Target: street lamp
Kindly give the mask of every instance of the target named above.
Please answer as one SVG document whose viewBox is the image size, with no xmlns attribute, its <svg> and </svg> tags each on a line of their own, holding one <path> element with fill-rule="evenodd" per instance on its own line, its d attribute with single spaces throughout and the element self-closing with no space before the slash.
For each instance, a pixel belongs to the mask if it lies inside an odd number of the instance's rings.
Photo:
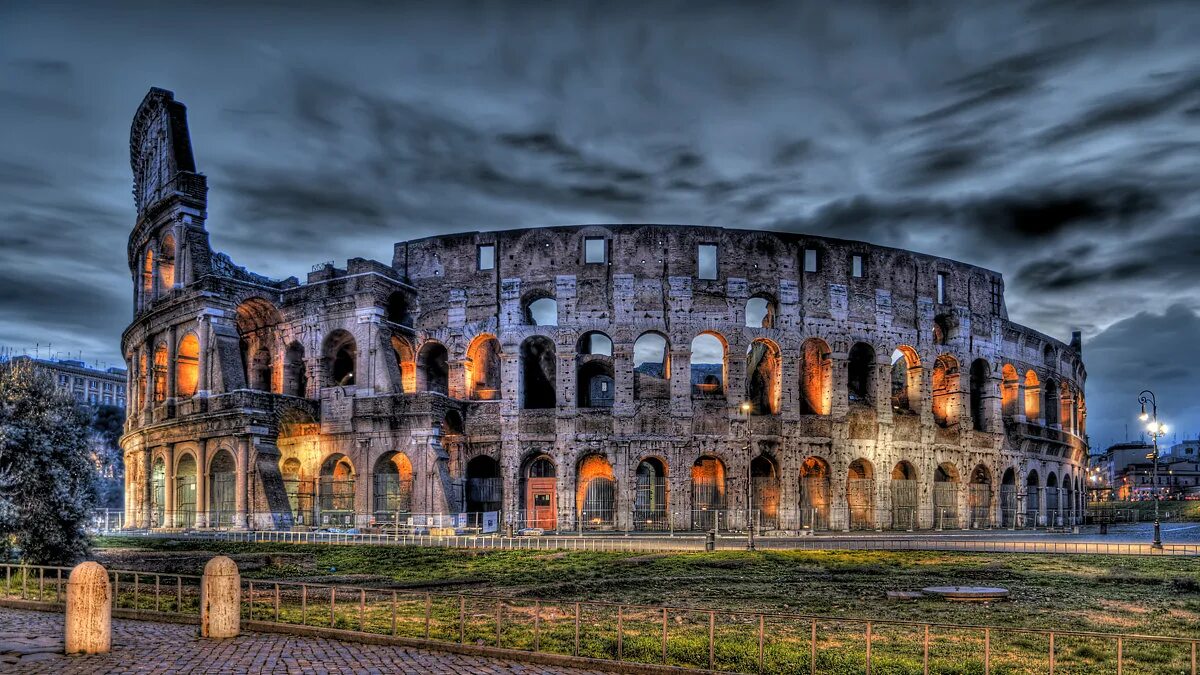
<svg viewBox="0 0 1200 675">
<path fill-rule="evenodd" d="M 747 551 L 755 551 L 752 499 L 753 495 L 752 473 L 751 466 L 753 459 L 750 455 L 751 443 L 751 432 L 749 424 L 749 419 L 752 408 L 752 404 L 748 401 L 743 401 L 738 408 L 744 418 L 745 430 L 745 443 L 743 450 L 747 452 L 747 506 L 746 510 L 747 536 Z"/>
<path fill-rule="evenodd" d="M 1162 549 L 1158 491 L 1158 468 L 1159 452 L 1157 439 L 1167 434 L 1167 425 L 1158 422 L 1156 400 L 1153 391 L 1145 390 L 1138 395 L 1141 406 L 1140 420 L 1147 423 L 1146 431 L 1151 436 L 1153 444 L 1152 463 L 1152 476 L 1154 507 L 1154 537 L 1151 545 L 1152 549 Z M 1151 406 L 1148 414 L 1146 406 L 1148 402 Z"/>
</svg>

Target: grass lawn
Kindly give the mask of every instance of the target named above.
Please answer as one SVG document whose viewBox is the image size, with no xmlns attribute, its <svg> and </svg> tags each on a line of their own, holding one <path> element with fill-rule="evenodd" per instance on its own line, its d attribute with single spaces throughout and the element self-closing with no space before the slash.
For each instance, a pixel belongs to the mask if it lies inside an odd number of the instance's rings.
<svg viewBox="0 0 1200 675">
<path fill-rule="evenodd" d="M 298 580 L 433 592 L 499 595 L 514 600 L 506 613 L 533 613 L 533 599 L 543 600 L 541 649 L 554 649 L 557 640 L 573 641 L 573 602 L 603 601 L 656 606 L 793 613 L 825 616 L 1196 637 L 1200 634 L 1200 559 L 1121 556 L 976 554 L 970 553 L 857 551 L 673 553 L 663 554 L 470 550 L 431 548 L 188 542 L 122 537 L 98 539 L 95 557 L 111 568 L 198 574 L 211 554 L 227 554 L 237 560 L 245 578 Z M 810 622 L 768 621 L 764 661 L 778 664 L 767 671 L 806 671 Z M 722 618 L 715 628 L 719 665 L 748 672 L 758 656 L 757 619 Z M 908 672 L 922 651 L 918 629 L 878 626 L 874 635 L 873 673 Z M 861 672 L 861 624 L 820 624 L 821 672 Z M 957 604 L 934 599 L 889 603 L 885 591 L 956 585 L 998 585 L 1012 590 L 1012 601 L 987 605 Z M 1045 672 L 1047 641 L 1043 636 L 995 635 L 993 648 L 1013 658 L 993 658 L 992 672 Z M 706 664 L 708 619 L 704 612 L 672 616 L 669 662 Z M 983 672 L 978 658 L 983 635 L 946 633 L 934 637 L 938 660 L 931 672 Z M 659 611 L 640 611 L 622 618 L 628 636 L 622 647 L 626 658 L 661 659 L 661 620 Z M 1060 639 L 1056 652 L 1061 672 L 1115 672 L 1115 667 L 1087 666 L 1111 659 L 1115 647 L 1106 641 Z M 1125 673 L 1180 672 L 1187 655 L 1147 643 L 1127 644 Z M 493 604 L 462 610 L 475 617 L 466 640 L 494 638 Z M 457 632 L 459 603 L 449 598 L 429 608 L 437 626 Z M 367 616 L 335 616 L 339 626 L 364 620 L 387 633 L 390 614 L 386 604 L 372 604 Z M 612 654 L 616 649 L 610 640 L 583 636 L 581 650 Z M 505 629 L 504 646 L 532 647 L 532 633 Z M 357 593 L 337 596 L 338 609 L 357 608 Z M 615 624 L 615 616 L 585 617 L 586 626 Z M 327 596 L 321 611 L 327 626 L 330 612 Z M 423 606 L 401 614 L 423 618 Z M 260 605 L 269 612 L 269 598 Z"/>
</svg>

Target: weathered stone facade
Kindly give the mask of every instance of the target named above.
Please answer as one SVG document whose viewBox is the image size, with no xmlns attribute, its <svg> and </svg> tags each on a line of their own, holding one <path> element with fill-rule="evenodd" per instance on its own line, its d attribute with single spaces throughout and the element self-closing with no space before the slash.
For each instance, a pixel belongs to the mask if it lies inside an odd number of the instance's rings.
<svg viewBox="0 0 1200 675">
<path fill-rule="evenodd" d="M 748 492 L 755 522 L 767 530 L 974 527 L 1068 522 L 1080 512 L 1085 446 L 1084 372 L 1078 334 L 1069 345 L 1008 321 L 1001 274 L 941 258 L 857 242 L 803 235 L 692 226 L 598 225 L 455 234 L 397 243 L 390 264 L 355 258 L 344 268 L 320 265 L 304 279 L 271 280 L 235 266 L 207 244 L 205 179 L 193 165 L 184 107 L 157 88 L 148 94 L 134 121 L 130 148 L 139 218 L 128 243 L 136 313 L 122 340 L 129 367 L 130 413 L 125 437 L 128 524 L 134 527 L 290 527 L 315 524 L 369 526 L 417 515 L 501 510 L 508 522 L 552 528 L 651 529 L 746 526 Z"/>
</svg>

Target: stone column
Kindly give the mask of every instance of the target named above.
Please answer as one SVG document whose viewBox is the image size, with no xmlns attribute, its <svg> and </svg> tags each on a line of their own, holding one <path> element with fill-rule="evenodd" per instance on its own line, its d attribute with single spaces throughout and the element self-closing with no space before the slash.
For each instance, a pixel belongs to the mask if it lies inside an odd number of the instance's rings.
<svg viewBox="0 0 1200 675">
<path fill-rule="evenodd" d="M 172 325 L 168 330 L 167 353 L 166 386 L 166 401 L 173 403 L 176 395 L 176 383 L 175 379 L 176 371 L 176 341 L 177 331 L 176 326 Z"/>
<path fill-rule="evenodd" d="M 151 500 L 153 473 L 151 455 L 151 449 L 145 446 L 142 450 L 143 481 L 142 490 L 143 495 L 142 502 L 142 519 L 143 527 L 149 528 L 151 524 L 152 505 Z"/>
<path fill-rule="evenodd" d="M 154 346 L 152 337 L 147 337 L 144 347 L 146 358 L 144 359 L 146 366 L 144 387 L 143 410 L 146 416 L 146 423 L 152 422 L 152 412 L 154 401 Z"/>
<path fill-rule="evenodd" d="M 184 261 L 186 228 L 180 225 L 173 227 L 173 237 L 175 244 L 174 258 L 175 260 L 175 273 L 173 281 L 173 288 L 178 289 L 184 287 Z"/>
<path fill-rule="evenodd" d="M 163 527 L 175 527 L 177 522 L 175 511 L 177 507 L 176 500 L 176 484 L 174 444 L 167 444 L 164 448 L 164 476 L 164 502 L 165 502 Z"/>
<path fill-rule="evenodd" d="M 198 378 L 196 396 L 207 396 L 209 392 L 209 370 L 211 366 L 211 359 L 209 353 L 209 331 L 210 323 L 208 314 L 203 312 L 197 317 L 197 333 L 199 348 Z"/>
<path fill-rule="evenodd" d="M 237 439 L 237 466 L 235 476 L 235 508 L 234 529 L 242 529 L 246 528 L 247 504 L 247 495 L 249 466 L 248 468 L 250 438 L 244 436 Z"/>
<path fill-rule="evenodd" d="M 209 517 L 208 511 L 209 499 L 208 494 L 209 486 L 207 478 L 207 459 L 209 455 L 208 448 L 210 441 L 206 440 L 199 440 L 198 447 L 196 490 L 196 504 L 195 508 L 196 518 L 195 522 L 197 528 L 208 527 Z"/>
</svg>

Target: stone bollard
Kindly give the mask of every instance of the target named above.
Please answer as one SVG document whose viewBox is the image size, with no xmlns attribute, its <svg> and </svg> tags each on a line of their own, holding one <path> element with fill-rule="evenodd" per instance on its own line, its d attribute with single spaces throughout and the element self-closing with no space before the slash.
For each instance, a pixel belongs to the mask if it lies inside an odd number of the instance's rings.
<svg viewBox="0 0 1200 675">
<path fill-rule="evenodd" d="M 239 636 L 240 627 L 240 576 L 236 563 L 226 556 L 216 556 L 205 565 L 201 585 L 201 621 L 200 636 L 208 638 L 227 638 Z"/>
<path fill-rule="evenodd" d="M 76 566 L 71 572 L 67 582 L 65 620 L 65 654 L 89 654 L 108 653 L 111 648 L 111 621 L 112 597 L 107 570 L 97 562 L 85 562 Z"/>
</svg>

